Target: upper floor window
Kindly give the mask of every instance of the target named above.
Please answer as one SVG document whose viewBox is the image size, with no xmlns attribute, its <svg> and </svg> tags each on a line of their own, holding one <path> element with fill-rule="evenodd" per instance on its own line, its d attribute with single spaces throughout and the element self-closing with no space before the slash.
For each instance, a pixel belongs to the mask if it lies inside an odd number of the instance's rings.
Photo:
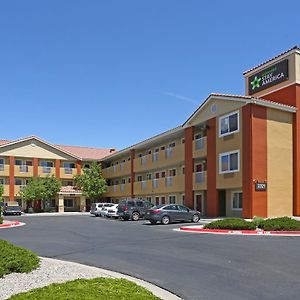
<svg viewBox="0 0 300 300">
<path fill-rule="evenodd" d="M 228 173 L 238 172 L 240 167 L 239 168 L 240 162 L 239 163 L 240 157 L 240 152 L 239 150 L 235 150 L 235 151 L 228 152 L 219 154 L 219 174 Z"/>
<path fill-rule="evenodd" d="M 40 164 L 40 166 L 45 167 L 49 167 L 50 168 L 54 166 L 53 162 L 49 161 L 41 161 Z"/>
<path fill-rule="evenodd" d="M 65 168 L 75 168 L 75 163 L 65 162 L 63 164 L 64 169 Z"/>
<path fill-rule="evenodd" d="M 237 111 L 226 115 L 219 118 L 219 135 L 220 137 L 228 135 L 239 131 L 239 112 Z"/>
</svg>

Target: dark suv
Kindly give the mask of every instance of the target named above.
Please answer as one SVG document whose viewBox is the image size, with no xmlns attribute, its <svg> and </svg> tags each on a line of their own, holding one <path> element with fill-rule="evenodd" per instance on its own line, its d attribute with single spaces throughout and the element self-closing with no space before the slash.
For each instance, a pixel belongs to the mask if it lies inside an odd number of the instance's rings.
<svg viewBox="0 0 300 300">
<path fill-rule="evenodd" d="M 150 201 L 139 199 L 124 199 L 126 200 L 121 200 L 118 207 L 118 216 L 124 219 L 124 220 L 128 220 L 130 219 L 134 221 L 138 221 L 141 218 L 145 216 L 146 211 L 152 207 L 154 205 L 149 202 Z"/>
</svg>

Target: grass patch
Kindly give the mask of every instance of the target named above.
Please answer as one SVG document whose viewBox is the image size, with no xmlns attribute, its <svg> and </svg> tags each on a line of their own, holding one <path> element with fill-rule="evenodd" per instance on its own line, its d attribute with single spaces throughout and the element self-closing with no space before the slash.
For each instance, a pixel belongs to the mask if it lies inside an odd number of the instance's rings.
<svg viewBox="0 0 300 300">
<path fill-rule="evenodd" d="M 48 300 L 92 300 L 96 299 L 115 300 L 123 299 L 138 300 L 158 300 L 160 299 L 144 288 L 139 286 L 134 283 L 124 279 L 97 278 L 95 279 L 79 279 L 61 284 L 52 284 L 46 287 L 31 290 L 31 291 L 12 296 L 10 300 L 41 300 L 39 299 Z"/>
<path fill-rule="evenodd" d="M 259 223 L 258 226 L 260 228 L 267 231 L 299 231 L 300 229 L 300 221 L 295 220 L 288 217 L 279 217 L 281 218 L 277 218 L 267 219 Z"/>
<path fill-rule="evenodd" d="M 256 228 L 255 224 L 251 222 L 245 221 L 244 219 L 236 218 L 226 218 L 228 219 L 214 221 L 204 226 L 205 229 L 220 229 L 239 230 L 255 230 Z"/>
<path fill-rule="evenodd" d="M 4 240 L 0 240 L 0 278 L 7 274 L 14 273 L 12 272 L 21 273 L 27 273 L 38 267 L 40 260 L 36 254 L 31 251 L 21 247 L 18 247 Z"/>
</svg>

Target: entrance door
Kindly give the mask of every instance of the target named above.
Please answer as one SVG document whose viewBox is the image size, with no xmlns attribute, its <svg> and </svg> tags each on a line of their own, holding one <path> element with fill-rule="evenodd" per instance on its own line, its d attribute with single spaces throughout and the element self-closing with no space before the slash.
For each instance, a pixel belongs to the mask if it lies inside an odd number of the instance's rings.
<svg viewBox="0 0 300 300">
<path fill-rule="evenodd" d="M 226 216 L 226 190 L 219 190 L 219 216 Z"/>
<path fill-rule="evenodd" d="M 161 199 L 161 204 L 164 205 L 165 203 L 165 196 L 162 196 Z"/>
<path fill-rule="evenodd" d="M 155 197 L 155 205 L 159 205 L 159 197 L 157 197 L 159 196 Z"/>
<path fill-rule="evenodd" d="M 202 194 L 196 194 L 195 197 L 194 209 L 200 211 L 202 214 Z"/>
</svg>

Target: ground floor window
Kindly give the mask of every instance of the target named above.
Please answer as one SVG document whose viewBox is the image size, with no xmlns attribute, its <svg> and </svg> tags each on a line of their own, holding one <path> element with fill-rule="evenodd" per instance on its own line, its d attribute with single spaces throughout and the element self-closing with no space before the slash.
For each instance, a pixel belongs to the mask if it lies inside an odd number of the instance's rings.
<svg viewBox="0 0 300 300">
<path fill-rule="evenodd" d="M 176 196 L 174 195 L 170 195 L 169 198 L 169 204 L 175 204 L 176 202 Z"/>
<path fill-rule="evenodd" d="M 74 206 L 74 200 L 72 199 L 64 199 L 64 206 L 66 207 L 73 208 Z"/>
<path fill-rule="evenodd" d="M 232 195 L 232 210 L 242 210 L 242 192 L 238 191 L 239 192 L 233 192 Z"/>
</svg>

